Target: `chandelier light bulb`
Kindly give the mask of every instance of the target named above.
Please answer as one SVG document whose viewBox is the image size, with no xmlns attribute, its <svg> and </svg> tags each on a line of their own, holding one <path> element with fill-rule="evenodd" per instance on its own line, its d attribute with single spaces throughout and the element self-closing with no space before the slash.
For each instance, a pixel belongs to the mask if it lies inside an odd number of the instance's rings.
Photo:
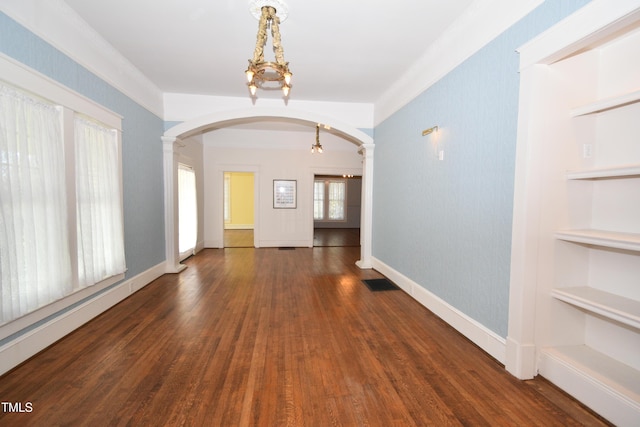
<svg viewBox="0 0 640 427">
<path fill-rule="evenodd" d="M 289 85 L 291 81 L 292 74 L 289 72 L 284 74 L 284 80 L 287 86 L 288 85 Z"/>
<path fill-rule="evenodd" d="M 282 88 L 283 93 L 286 98 L 289 94 L 290 87 L 287 85 L 283 85 Z"/>
<path fill-rule="evenodd" d="M 258 87 L 254 84 L 256 83 L 253 83 L 249 86 L 252 97 L 253 96 L 255 96 L 257 88 Z"/>
<path fill-rule="evenodd" d="M 247 82 L 251 82 L 252 81 L 254 76 L 254 72 L 250 70 L 247 70 L 246 72 Z"/>
</svg>

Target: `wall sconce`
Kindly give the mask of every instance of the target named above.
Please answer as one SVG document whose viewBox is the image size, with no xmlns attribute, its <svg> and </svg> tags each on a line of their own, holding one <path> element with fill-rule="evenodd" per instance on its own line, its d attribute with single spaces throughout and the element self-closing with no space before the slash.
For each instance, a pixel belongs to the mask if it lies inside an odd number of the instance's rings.
<svg viewBox="0 0 640 427">
<path fill-rule="evenodd" d="M 438 126 L 433 126 L 435 127 L 432 127 L 423 131 L 422 134 L 422 136 L 425 136 L 430 134 L 435 131 L 437 132 L 438 130 Z"/>
<path fill-rule="evenodd" d="M 438 137 L 437 137 L 432 141 L 435 149 L 437 150 L 439 160 L 444 160 L 444 152 L 442 149 L 438 150 Z M 436 132 L 436 136 L 437 135 L 439 131 L 439 127 L 437 125 L 430 128 L 426 129 L 422 131 L 422 136 L 426 136 L 434 132 Z"/>
</svg>

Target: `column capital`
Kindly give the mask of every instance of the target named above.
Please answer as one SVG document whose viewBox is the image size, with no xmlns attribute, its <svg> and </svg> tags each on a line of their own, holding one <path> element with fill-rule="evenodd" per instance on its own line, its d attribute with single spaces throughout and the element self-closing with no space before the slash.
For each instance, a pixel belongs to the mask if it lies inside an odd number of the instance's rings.
<svg viewBox="0 0 640 427">
<path fill-rule="evenodd" d="M 176 137 L 161 136 L 161 138 L 163 145 L 163 151 L 166 153 L 173 153 L 175 150 L 175 145 L 180 143 L 180 140 Z"/>
<path fill-rule="evenodd" d="M 372 157 L 374 152 L 375 144 L 373 143 L 365 143 L 360 145 L 359 152 L 360 152 L 366 157 Z"/>
</svg>

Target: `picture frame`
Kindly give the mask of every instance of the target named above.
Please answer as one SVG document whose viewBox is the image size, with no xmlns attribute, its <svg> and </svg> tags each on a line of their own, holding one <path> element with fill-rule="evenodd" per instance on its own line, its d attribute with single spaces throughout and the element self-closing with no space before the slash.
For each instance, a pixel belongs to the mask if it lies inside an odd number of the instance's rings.
<svg viewBox="0 0 640 427">
<path fill-rule="evenodd" d="M 297 209 L 297 180 L 284 180 L 280 179 L 278 180 L 273 180 L 273 209 Z"/>
</svg>

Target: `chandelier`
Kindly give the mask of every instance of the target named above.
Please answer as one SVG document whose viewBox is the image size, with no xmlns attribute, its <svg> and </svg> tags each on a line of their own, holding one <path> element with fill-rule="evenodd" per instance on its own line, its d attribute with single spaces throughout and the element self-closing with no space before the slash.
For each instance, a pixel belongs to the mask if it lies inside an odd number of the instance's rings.
<svg viewBox="0 0 640 427">
<path fill-rule="evenodd" d="M 255 96 L 257 88 L 270 89 L 268 83 L 276 83 L 282 91 L 285 97 L 289 96 L 291 78 L 292 74 L 288 67 L 288 62 L 285 63 L 279 28 L 280 19 L 276 12 L 276 7 L 283 9 L 284 14 L 283 21 L 286 16 L 286 5 L 279 0 L 257 0 L 251 3 L 254 9 L 260 7 L 259 24 L 256 45 L 253 56 L 245 73 L 247 78 L 249 88 L 252 96 Z M 275 62 L 265 61 L 264 54 L 264 49 L 267 39 L 267 32 L 269 28 L 271 31 L 273 48 L 275 55 Z M 257 12 L 254 10 L 254 16 L 258 17 Z"/>
<path fill-rule="evenodd" d="M 311 146 L 311 153 L 321 153 L 323 152 L 323 148 L 321 144 L 320 145 L 319 134 L 320 124 L 317 124 L 316 129 L 316 140 L 315 144 Z"/>
</svg>

